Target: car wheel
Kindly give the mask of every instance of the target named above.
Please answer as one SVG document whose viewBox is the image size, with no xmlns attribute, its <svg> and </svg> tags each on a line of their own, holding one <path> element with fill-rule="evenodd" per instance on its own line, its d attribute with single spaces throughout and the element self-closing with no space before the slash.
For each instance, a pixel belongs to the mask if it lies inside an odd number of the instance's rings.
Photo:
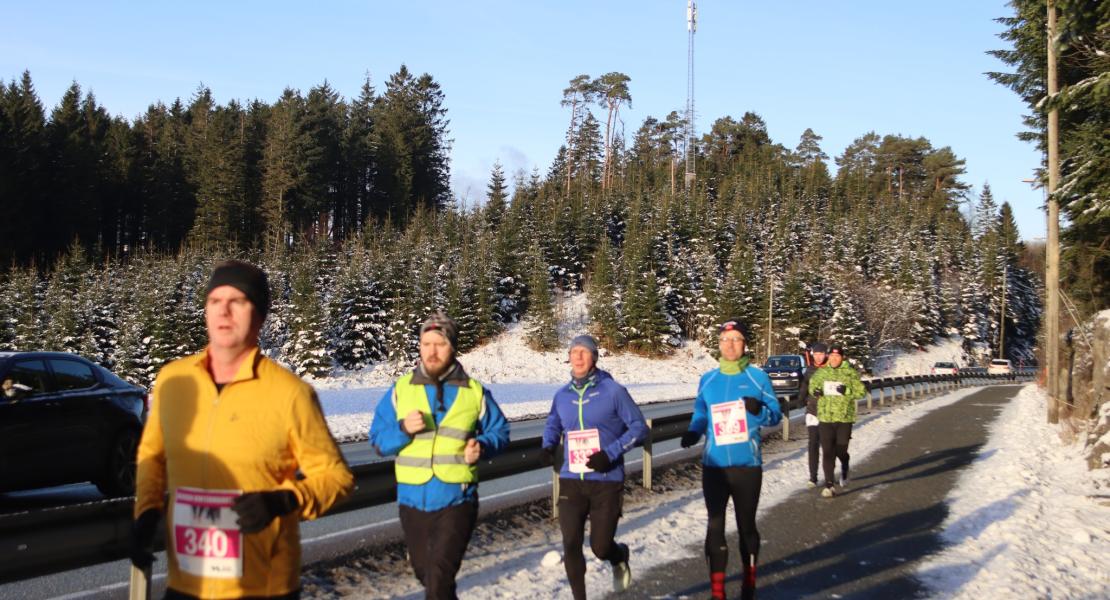
<svg viewBox="0 0 1110 600">
<path fill-rule="evenodd" d="M 104 473 L 101 479 L 94 482 L 100 492 L 106 496 L 111 497 L 128 496 L 134 494 L 136 475 L 136 457 L 139 435 L 135 430 L 125 429 L 118 434 L 109 449 L 109 453 L 105 462 Z"/>
</svg>

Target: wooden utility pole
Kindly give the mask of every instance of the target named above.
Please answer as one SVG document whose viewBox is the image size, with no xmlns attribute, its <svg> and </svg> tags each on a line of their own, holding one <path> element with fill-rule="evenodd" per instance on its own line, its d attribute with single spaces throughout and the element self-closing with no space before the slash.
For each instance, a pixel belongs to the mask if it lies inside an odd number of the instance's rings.
<svg viewBox="0 0 1110 600">
<path fill-rule="evenodd" d="M 774 292 L 774 280 L 772 276 L 770 280 L 770 287 L 768 313 L 767 344 L 767 357 L 772 356 L 772 342 L 773 320 Z"/>
<path fill-rule="evenodd" d="M 1057 423 L 1059 418 L 1058 390 L 1059 370 L 1059 208 L 1055 193 L 1058 188 L 1060 177 L 1059 156 L 1058 152 L 1059 120 L 1058 110 L 1053 106 L 1047 115 L 1047 159 L 1048 165 L 1046 269 L 1046 318 L 1045 333 L 1047 372 L 1047 390 L 1048 394 L 1047 419 L 1049 423 Z M 1047 93 L 1050 101 L 1058 94 L 1056 45 L 1057 26 L 1055 0 L 1047 0 Z"/>
<path fill-rule="evenodd" d="M 1002 284 L 1001 309 L 999 326 L 1000 328 L 998 358 L 1002 359 L 1005 358 L 1004 351 L 1004 337 L 1006 310 L 1007 281 L 1008 273 L 1008 265 L 1004 265 L 1004 270 Z"/>
</svg>

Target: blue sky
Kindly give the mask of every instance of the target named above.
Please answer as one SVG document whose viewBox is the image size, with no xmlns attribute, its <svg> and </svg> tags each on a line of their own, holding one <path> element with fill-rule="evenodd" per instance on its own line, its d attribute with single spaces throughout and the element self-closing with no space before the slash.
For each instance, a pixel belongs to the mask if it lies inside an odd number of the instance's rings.
<svg viewBox="0 0 1110 600">
<path fill-rule="evenodd" d="M 685 106 L 686 52 L 685 0 L 557 1 L 263 2 L 262 1 L 188 2 L 9 2 L 0 35 L 0 79 L 10 81 L 28 68 L 44 105 L 51 108 L 74 79 L 112 113 L 133 119 L 155 100 L 188 99 L 202 82 L 222 104 L 232 99 L 274 101 L 286 86 L 306 91 L 326 80 L 346 98 L 355 97 L 367 72 L 377 88 L 404 62 L 414 72 L 431 74 L 444 88 L 453 143 L 452 181 L 456 194 L 471 202 L 483 197 L 492 164 L 499 159 L 509 173 L 536 167 L 545 173 L 565 134 L 570 112 L 558 104 L 570 78 L 619 71 L 631 76 L 632 106 L 621 111 L 629 139 L 646 116 L 662 117 Z M 966 179 L 976 196 L 988 181 L 997 202 L 1010 201 L 1024 239 L 1044 237 L 1043 195 L 1025 183 L 1041 160 L 1035 147 L 1015 139 L 1025 108 L 1012 92 L 988 80 L 982 73 L 1006 68 L 984 51 L 1003 47 L 994 18 L 1012 14 L 1002 0 L 910 2 L 874 1 L 841 2 L 700 0 L 696 50 L 697 125 L 703 132 L 719 117 L 753 111 L 763 116 L 773 139 L 792 149 L 807 126 L 823 137 L 822 148 L 832 158 L 865 132 L 927 137 L 935 147 L 949 146 L 968 163 Z"/>
</svg>

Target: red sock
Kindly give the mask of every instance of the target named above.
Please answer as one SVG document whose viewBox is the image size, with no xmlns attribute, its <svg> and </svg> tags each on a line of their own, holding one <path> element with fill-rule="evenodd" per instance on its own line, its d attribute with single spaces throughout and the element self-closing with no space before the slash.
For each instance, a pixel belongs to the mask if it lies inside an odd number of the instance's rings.
<svg viewBox="0 0 1110 600">
<path fill-rule="evenodd" d="M 756 585 L 756 568 L 754 564 L 745 569 L 745 576 L 743 586 L 747 588 L 754 589 Z"/>
<path fill-rule="evenodd" d="M 726 598 L 725 593 L 725 572 L 713 572 L 711 575 L 711 594 L 713 598 L 723 600 Z"/>
</svg>

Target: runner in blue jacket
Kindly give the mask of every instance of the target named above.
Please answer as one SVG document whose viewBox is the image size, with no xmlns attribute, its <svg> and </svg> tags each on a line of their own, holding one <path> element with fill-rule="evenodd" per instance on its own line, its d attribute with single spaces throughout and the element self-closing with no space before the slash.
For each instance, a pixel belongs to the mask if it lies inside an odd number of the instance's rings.
<svg viewBox="0 0 1110 600">
<path fill-rule="evenodd" d="M 762 483 L 762 460 L 760 426 L 778 424 L 783 416 L 769 377 L 762 370 L 751 365 L 745 355 L 746 325 L 738 319 L 732 319 L 719 326 L 720 367 L 704 374 L 700 381 L 691 423 L 681 440 L 682 447 L 694 446 L 705 434 L 707 438 L 703 456 L 703 489 L 708 515 L 705 549 L 709 565 L 712 598 L 724 600 L 728 552 L 725 537 L 725 513 L 730 496 L 734 504 L 744 571 L 741 598 L 755 598 L 755 569 L 760 543 L 755 517 Z"/>
<path fill-rule="evenodd" d="M 648 429 L 641 412 L 626 390 L 606 372 L 595 368 L 598 355 L 596 341 L 586 334 L 575 338 L 570 345 L 569 354 L 573 380 L 556 392 L 544 431 L 542 460 L 546 464 L 553 464 L 558 446 L 562 444 L 558 507 L 564 548 L 564 565 L 575 600 L 585 600 L 585 558 L 583 553 L 584 527 L 588 516 L 591 526 L 591 549 L 599 559 L 608 561 L 613 567 L 613 587 L 618 592 L 627 589 L 631 581 L 628 546 L 615 542 L 615 533 L 621 512 L 624 472 L 623 454 L 646 439 Z"/>
</svg>

